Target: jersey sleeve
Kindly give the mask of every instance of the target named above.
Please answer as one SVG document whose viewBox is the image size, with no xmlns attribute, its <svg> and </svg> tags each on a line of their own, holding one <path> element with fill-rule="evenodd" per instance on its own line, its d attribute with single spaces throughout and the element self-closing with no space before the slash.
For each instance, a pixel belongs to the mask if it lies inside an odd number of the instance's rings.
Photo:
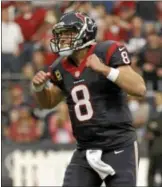
<svg viewBox="0 0 162 187">
<path fill-rule="evenodd" d="M 131 65 L 130 55 L 129 54 L 125 46 L 120 44 L 121 43 L 114 42 L 108 49 L 106 53 L 106 65 L 111 66 L 109 67 L 114 67 L 114 68 L 125 65 Z"/>
</svg>

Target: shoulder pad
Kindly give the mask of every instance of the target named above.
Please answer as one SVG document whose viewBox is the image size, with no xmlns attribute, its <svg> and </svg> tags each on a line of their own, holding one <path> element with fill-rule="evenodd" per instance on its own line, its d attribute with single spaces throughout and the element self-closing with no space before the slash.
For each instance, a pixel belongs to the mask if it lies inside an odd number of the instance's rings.
<svg viewBox="0 0 162 187">
<path fill-rule="evenodd" d="M 104 61 L 105 64 L 107 60 L 107 58 L 106 60 L 107 56 L 107 52 L 109 48 L 110 49 L 112 45 L 116 43 L 117 42 L 110 40 L 108 41 L 102 42 L 97 44 L 94 51 L 95 54 Z"/>
</svg>

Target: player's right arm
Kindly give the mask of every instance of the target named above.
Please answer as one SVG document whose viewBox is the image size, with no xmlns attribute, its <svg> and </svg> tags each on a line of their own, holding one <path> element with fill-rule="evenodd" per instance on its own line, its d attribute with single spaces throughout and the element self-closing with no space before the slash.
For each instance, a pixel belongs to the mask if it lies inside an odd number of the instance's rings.
<svg viewBox="0 0 162 187">
<path fill-rule="evenodd" d="M 63 97 L 63 95 L 61 89 L 54 85 L 48 88 L 45 87 L 45 85 L 48 79 L 50 79 L 51 75 L 51 73 L 46 73 L 43 71 L 39 71 L 33 78 L 32 83 L 34 93 L 35 91 L 35 96 L 37 101 L 39 105 L 43 108 L 49 109 L 55 107 L 58 103 L 62 101 Z"/>
</svg>

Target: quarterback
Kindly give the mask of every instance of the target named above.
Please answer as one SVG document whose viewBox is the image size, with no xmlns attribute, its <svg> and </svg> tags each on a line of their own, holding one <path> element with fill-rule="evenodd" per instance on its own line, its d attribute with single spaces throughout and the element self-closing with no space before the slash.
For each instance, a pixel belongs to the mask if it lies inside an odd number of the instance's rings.
<svg viewBox="0 0 162 187">
<path fill-rule="evenodd" d="M 37 72 L 32 81 L 33 88 L 38 102 L 42 108 L 54 108 L 64 97 L 68 106 L 70 118 L 72 123 L 73 134 L 76 139 L 77 147 L 66 170 L 62 187 L 83 186 L 81 187 L 100 186 L 104 180 L 107 186 L 136 186 L 136 179 L 138 167 L 138 150 L 135 130 L 132 124 L 132 119 L 131 114 L 127 105 L 127 94 L 141 97 L 145 96 L 146 88 L 142 77 L 131 68 L 131 61 L 126 47 L 115 41 L 105 41 L 97 44 L 95 39 L 97 31 L 97 27 L 95 21 L 83 13 L 77 12 L 70 12 L 62 15 L 58 23 L 52 28 L 53 37 L 51 40 L 51 47 L 54 53 L 58 53 L 63 58 L 58 64 L 52 65 L 49 72 L 45 72 L 41 71 Z M 53 85 L 47 88 L 46 83 L 49 79 Z"/>
</svg>

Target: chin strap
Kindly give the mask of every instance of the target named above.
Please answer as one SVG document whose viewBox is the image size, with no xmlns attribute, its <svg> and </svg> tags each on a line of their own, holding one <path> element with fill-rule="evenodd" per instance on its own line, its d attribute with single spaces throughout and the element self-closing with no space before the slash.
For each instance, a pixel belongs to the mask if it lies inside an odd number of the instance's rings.
<svg viewBox="0 0 162 187">
<path fill-rule="evenodd" d="M 59 52 L 59 55 L 64 57 L 72 55 L 72 54 L 74 51 L 75 50 L 70 50 L 72 49 L 64 51 Z"/>
<path fill-rule="evenodd" d="M 86 43 L 81 46 L 76 48 L 76 50 L 82 49 L 88 46 L 92 45 L 96 43 L 95 39 L 92 40 Z"/>
<path fill-rule="evenodd" d="M 76 50 L 69 49 L 69 48 L 63 50 L 65 51 L 60 51 L 59 54 L 61 56 L 68 56 L 72 55 L 73 52 L 84 48 L 91 45 L 96 44 L 95 40 L 92 40 L 88 42 L 81 46 L 77 48 L 76 49 Z"/>
</svg>

